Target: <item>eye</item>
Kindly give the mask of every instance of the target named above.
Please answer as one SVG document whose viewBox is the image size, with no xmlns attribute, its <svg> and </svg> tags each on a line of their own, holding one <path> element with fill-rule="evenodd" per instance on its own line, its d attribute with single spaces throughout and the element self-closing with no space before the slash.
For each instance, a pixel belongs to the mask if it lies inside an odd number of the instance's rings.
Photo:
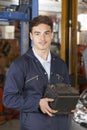
<svg viewBox="0 0 87 130">
<path fill-rule="evenodd" d="M 47 35 L 50 35 L 50 32 L 48 31 L 44 33 Z"/>
<path fill-rule="evenodd" d="M 40 33 L 35 33 L 36 36 L 40 35 Z"/>
</svg>

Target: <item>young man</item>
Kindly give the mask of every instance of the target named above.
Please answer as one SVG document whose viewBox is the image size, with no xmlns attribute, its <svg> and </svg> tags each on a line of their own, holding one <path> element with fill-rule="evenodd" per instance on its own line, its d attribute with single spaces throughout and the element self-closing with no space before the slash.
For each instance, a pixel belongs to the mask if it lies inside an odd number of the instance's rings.
<svg viewBox="0 0 87 130">
<path fill-rule="evenodd" d="M 64 115 L 62 115 L 54 116 L 57 111 L 50 108 L 49 103 L 54 101 L 54 99 L 46 98 L 44 98 L 45 89 L 46 89 L 48 83 L 54 83 L 52 84 L 59 83 L 64 83 L 68 84 L 69 82 L 69 78 L 67 69 L 66 65 L 63 60 L 62 60 L 50 52 L 51 40 L 52 42 L 53 34 L 53 26 L 52 22 L 50 18 L 46 16 L 38 16 L 36 17 L 30 21 L 30 28 L 29 26 L 30 32 L 30 37 L 33 42 L 33 46 L 32 49 L 30 49 L 23 55 L 12 63 L 9 69 L 4 88 L 3 98 L 3 102 L 6 107 L 12 108 L 20 111 L 22 116 L 22 121 L 21 126 L 22 124 L 22 130 L 68 130 L 68 117 Z"/>
</svg>

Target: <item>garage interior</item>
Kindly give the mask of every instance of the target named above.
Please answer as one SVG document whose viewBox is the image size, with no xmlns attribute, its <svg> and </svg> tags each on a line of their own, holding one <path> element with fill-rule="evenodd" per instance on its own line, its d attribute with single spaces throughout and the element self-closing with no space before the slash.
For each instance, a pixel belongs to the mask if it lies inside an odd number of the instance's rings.
<svg viewBox="0 0 87 130">
<path fill-rule="evenodd" d="M 86 64 L 87 58 L 87 27 L 87 0 L 46 0 L 46 2 L 43 1 L 45 0 L 35 0 L 37 1 L 31 0 L 0 0 L 0 130 L 19 130 L 20 128 L 20 115 L 19 111 L 14 110 L 10 109 L 4 107 L 2 102 L 3 90 L 6 75 L 8 71 L 9 67 L 13 60 L 14 60 L 18 57 L 26 52 L 29 47 L 32 47 L 32 43 L 29 38 L 29 20 L 30 20 L 35 16 L 39 15 L 40 14 L 44 15 L 45 14 L 51 17 L 53 22 L 53 26 L 57 26 L 57 30 L 54 30 L 54 37 L 52 43 L 51 50 L 56 53 L 55 54 L 60 56 L 66 63 L 69 70 L 71 85 L 76 88 L 76 89 L 79 90 L 80 95 L 83 91 L 83 90 L 87 88 L 87 62 Z"/>
</svg>

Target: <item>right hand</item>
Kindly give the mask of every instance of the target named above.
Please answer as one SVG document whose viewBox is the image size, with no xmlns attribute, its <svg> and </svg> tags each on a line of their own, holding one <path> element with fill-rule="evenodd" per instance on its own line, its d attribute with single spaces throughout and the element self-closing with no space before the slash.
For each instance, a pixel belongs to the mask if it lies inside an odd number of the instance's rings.
<svg viewBox="0 0 87 130">
<path fill-rule="evenodd" d="M 50 116 L 54 116 L 55 113 L 57 113 L 57 110 L 53 110 L 49 105 L 49 102 L 53 102 L 55 100 L 51 98 L 42 98 L 41 100 L 40 98 L 39 106 L 41 110 L 44 114 L 46 114 Z"/>
</svg>

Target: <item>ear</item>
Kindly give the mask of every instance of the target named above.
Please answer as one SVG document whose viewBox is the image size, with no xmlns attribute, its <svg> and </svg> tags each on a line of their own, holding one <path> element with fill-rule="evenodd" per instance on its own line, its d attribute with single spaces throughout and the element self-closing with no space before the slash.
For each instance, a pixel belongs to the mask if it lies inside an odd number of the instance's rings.
<svg viewBox="0 0 87 130">
<path fill-rule="evenodd" d="M 53 40 L 53 35 L 54 35 L 52 31 L 52 38 Z"/>
<path fill-rule="evenodd" d="M 32 33 L 30 31 L 30 38 L 32 41 Z"/>
</svg>

